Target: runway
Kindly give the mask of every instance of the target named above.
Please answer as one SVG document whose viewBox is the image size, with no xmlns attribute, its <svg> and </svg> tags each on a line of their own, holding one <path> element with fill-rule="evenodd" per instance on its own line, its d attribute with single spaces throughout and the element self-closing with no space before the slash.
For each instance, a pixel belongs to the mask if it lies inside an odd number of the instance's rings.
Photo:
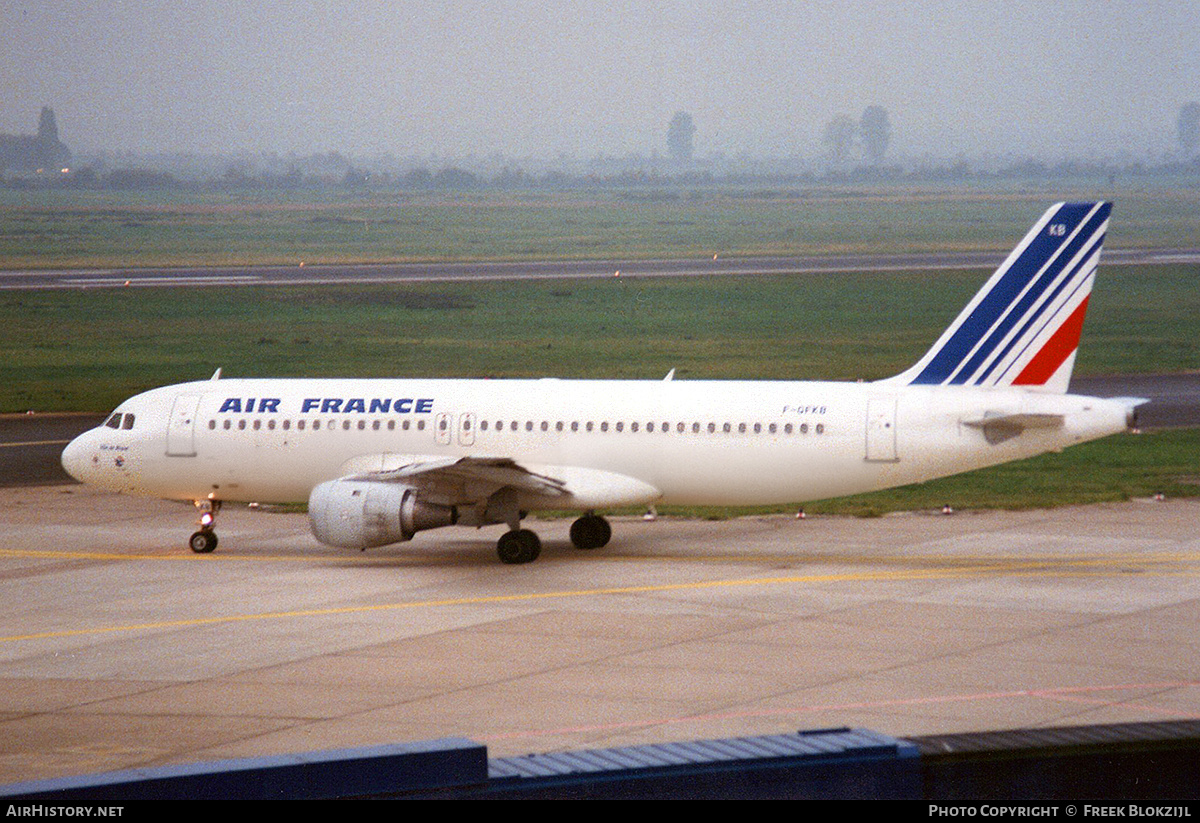
<svg viewBox="0 0 1200 823">
<path fill-rule="evenodd" d="M 946 252 L 915 254 L 857 255 L 821 255 L 774 257 L 719 257 L 709 259 L 486 262 L 445 262 L 336 265 L 243 266 L 76 270 L 0 270 L 0 290 L 67 289 L 126 287 L 300 286 L 445 281 L 531 280 L 614 277 L 756 276 L 760 275 L 979 268 L 995 268 L 1004 260 L 1006 252 Z M 1161 249 L 1104 249 L 1104 265 L 1158 265 L 1200 262 L 1200 248 Z"/>
<path fill-rule="evenodd" d="M 906 514 L 873 519 L 762 517 L 726 521 L 618 520 L 613 545 L 597 553 L 577 552 L 567 544 L 568 520 L 534 522 L 546 544 L 541 560 L 526 566 L 502 566 L 493 555 L 494 530 L 423 532 L 410 544 L 360 554 L 320 547 L 309 534 L 304 516 L 236 508 L 222 512 L 222 548 L 200 557 L 180 548 L 194 514 L 184 505 L 111 496 L 75 485 L 0 490 L 0 782 L 163 764 L 463 735 L 487 744 L 491 756 L 600 746 L 732 736 L 847 725 L 898 735 L 1200 717 L 1200 594 L 1200 501 L 1144 501 L 1049 511 L 939 515 Z"/>
</svg>

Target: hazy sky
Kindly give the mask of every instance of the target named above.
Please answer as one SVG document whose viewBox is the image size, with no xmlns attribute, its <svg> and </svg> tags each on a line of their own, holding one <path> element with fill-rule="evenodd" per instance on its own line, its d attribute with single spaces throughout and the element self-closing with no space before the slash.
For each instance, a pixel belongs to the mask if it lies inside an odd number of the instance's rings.
<svg viewBox="0 0 1200 823">
<path fill-rule="evenodd" d="M 866 105 L 883 105 L 891 116 L 896 154 L 1109 152 L 1123 145 L 1137 152 L 1171 147 L 1179 106 L 1200 97 L 1200 5 L 1190 0 L 1139 2 L 1072 0 L 981 2 L 714 2 L 588 1 L 512 2 L 253 0 L 110 2 L 0 0 L 0 132 L 32 133 L 42 104 L 55 107 L 62 139 L 73 149 L 315 152 L 543 156 L 665 152 L 665 128 L 675 110 L 687 110 L 696 119 L 696 153 L 818 154 L 822 125 L 840 112 L 859 117 Z"/>
</svg>

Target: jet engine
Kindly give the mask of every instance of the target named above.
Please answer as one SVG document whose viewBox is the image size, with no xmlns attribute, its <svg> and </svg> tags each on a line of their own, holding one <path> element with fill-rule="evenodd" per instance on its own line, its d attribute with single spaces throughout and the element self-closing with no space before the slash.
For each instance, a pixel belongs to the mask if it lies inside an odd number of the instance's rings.
<svg viewBox="0 0 1200 823">
<path fill-rule="evenodd" d="M 308 505 L 312 533 L 322 543 L 336 547 L 364 549 L 409 540 L 416 532 L 455 524 L 458 519 L 457 507 L 422 500 L 415 488 L 394 483 L 340 479 L 319 484 L 311 492 Z"/>
</svg>

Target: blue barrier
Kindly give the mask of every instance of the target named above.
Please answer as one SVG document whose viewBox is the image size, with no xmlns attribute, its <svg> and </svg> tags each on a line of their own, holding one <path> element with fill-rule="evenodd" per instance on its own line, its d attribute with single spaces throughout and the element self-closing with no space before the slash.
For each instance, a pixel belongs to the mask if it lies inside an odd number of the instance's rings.
<svg viewBox="0 0 1200 823">
<path fill-rule="evenodd" d="M 297 799 L 346 797 L 561 798 L 891 798 L 943 803 L 976 801 L 987 798 L 1052 800 L 1085 797 L 1143 801 L 1157 798 L 1200 799 L 1197 758 L 1200 753 L 1200 721 L 1159 722 L 943 735 L 902 740 L 863 729 L 833 729 L 773 735 L 536 754 L 490 759 L 484 745 L 462 738 L 133 770 L 0 786 L 0 796 L 9 804 L 32 802 L 117 804 L 146 799 Z"/>
<path fill-rule="evenodd" d="M 150 799 L 306 799 L 348 797 L 467 786 L 487 781 L 487 755 L 485 746 L 464 738 L 446 738 L 429 741 L 149 768 L 14 784 L 0 787 L 0 796 L 9 801 L 35 801 L 113 803 Z"/>
<path fill-rule="evenodd" d="M 807 799 L 861 798 L 906 799 L 921 796 L 921 773 L 916 745 L 864 729 L 841 728 L 762 736 L 634 746 L 492 759 L 487 787 L 470 794 L 523 798 L 569 797 L 583 799 L 616 798 L 784 798 Z"/>
</svg>

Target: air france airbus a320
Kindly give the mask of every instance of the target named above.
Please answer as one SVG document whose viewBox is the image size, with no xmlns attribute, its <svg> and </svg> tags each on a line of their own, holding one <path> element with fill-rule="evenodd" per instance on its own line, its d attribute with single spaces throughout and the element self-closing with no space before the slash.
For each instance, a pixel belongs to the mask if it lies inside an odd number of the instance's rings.
<svg viewBox="0 0 1200 823">
<path fill-rule="evenodd" d="M 1066 394 L 1110 211 L 1109 203 L 1059 203 L 1046 212 L 931 349 L 914 366 L 894 377 L 870 383 L 663 380 L 659 381 L 350 379 L 219 379 L 168 386 L 123 401 L 103 425 L 76 437 L 63 452 L 63 466 L 76 479 L 111 491 L 193 501 L 201 512 L 201 527 L 189 540 L 193 552 L 211 552 L 218 544 L 212 521 L 223 501 L 307 502 L 312 532 L 330 546 L 363 549 L 409 540 L 416 532 L 451 525 L 508 525 L 496 548 L 504 563 L 529 563 L 540 554 L 540 538 L 520 524 L 526 513 L 540 509 L 581 510 L 569 533 L 575 547 L 591 550 L 608 544 L 612 528 L 595 512 L 614 507 L 669 503 L 725 505 L 795 503 L 892 487 L 1019 459 L 1117 433 L 1132 425 L 1137 398 L 1104 399 Z"/>
</svg>

